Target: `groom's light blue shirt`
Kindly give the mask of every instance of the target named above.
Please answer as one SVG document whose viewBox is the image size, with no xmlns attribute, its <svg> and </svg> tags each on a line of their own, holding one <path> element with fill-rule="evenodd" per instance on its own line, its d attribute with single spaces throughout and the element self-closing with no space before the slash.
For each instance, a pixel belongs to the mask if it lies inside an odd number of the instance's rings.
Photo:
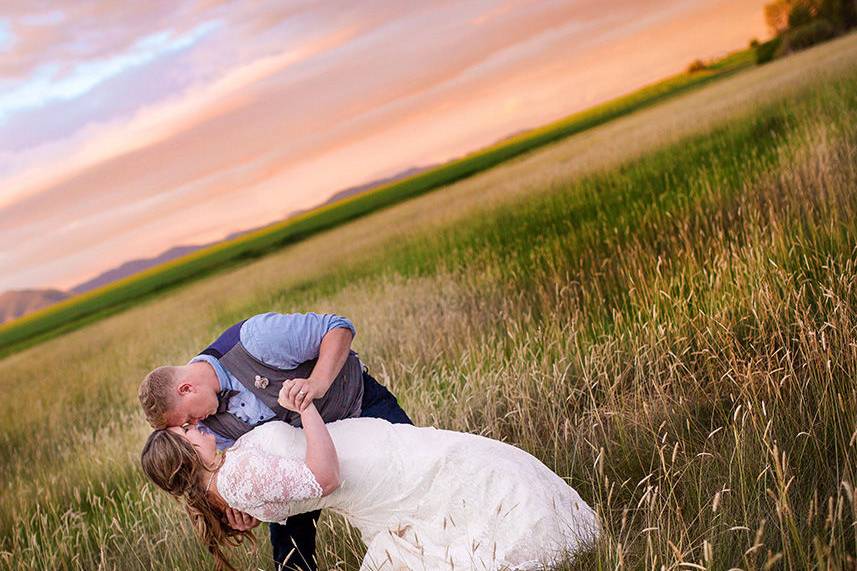
<svg viewBox="0 0 857 571">
<path fill-rule="evenodd" d="M 240 327 L 240 341 L 252 356 L 273 367 L 284 369 L 292 369 L 304 362 L 318 357 L 321 340 L 331 330 L 337 328 L 347 328 L 356 336 L 356 329 L 348 319 L 335 314 L 298 313 L 284 314 L 270 312 L 251 317 Z M 234 390 L 239 392 L 229 400 L 227 411 L 253 426 L 271 419 L 275 414 L 221 365 L 217 358 L 207 355 L 199 355 L 189 362 L 205 361 L 210 364 L 217 375 L 221 390 Z M 215 435 L 218 448 L 223 449 L 235 444 L 233 440 L 208 429 L 204 424 L 200 423 L 199 428 Z"/>
</svg>

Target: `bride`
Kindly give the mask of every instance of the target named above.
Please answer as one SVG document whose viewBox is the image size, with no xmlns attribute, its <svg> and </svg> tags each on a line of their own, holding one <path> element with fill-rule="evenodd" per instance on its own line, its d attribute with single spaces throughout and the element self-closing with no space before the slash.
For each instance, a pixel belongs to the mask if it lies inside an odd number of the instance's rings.
<svg viewBox="0 0 857 571">
<path fill-rule="evenodd" d="M 595 513 L 565 481 L 528 453 L 505 443 L 472 434 L 398 424 L 372 418 L 355 418 L 325 424 L 312 404 L 301 408 L 284 390 L 279 404 L 300 413 L 303 430 L 278 421 L 267 422 L 244 435 L 224 454 L 217 451 L 213 435 L 200 432 L 194 425 L 157 430 L 150 435 L 142 451 L 142 468 L 156 485 L 175 496 L 183 497 L 197 532 L 215 559 L 217 568 L 233 569 L 221 548 L 253 536 L 251 531 L 240 532 L 229 528 L 223 511 L 229 506 L 267 522 L 283 522 L 291 515 L 326 508 L 344 516 L 361 534 L 368 549 L 360 571 L 539 569 L 565 559 L 597 538 L 599 527 Z"/>
</svg>

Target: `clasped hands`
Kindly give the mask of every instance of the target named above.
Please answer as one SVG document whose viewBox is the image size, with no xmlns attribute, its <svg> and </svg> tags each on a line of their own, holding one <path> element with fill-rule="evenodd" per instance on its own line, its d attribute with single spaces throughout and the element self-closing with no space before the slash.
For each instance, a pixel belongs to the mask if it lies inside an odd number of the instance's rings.
<svg viewBox="0 0 857 571">
<path fill-rule="evenodd" d="M 278 397 L 278 403 L 286 409 L 296 412 L 303 412 L 315 400 L 324 396 L 326 390 L 318 382 L 311 379 L 301 378 L 297 378 L 284 382 Z"/>
</svg>

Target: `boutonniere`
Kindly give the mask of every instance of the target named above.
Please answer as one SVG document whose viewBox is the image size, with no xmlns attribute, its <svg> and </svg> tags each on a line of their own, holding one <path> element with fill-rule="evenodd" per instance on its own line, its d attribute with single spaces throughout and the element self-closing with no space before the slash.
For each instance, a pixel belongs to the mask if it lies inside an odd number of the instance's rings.
<svg viewBox="0 0 857 571">
<path fill-rule="evenodd" d="M 260 375 L 256 375 L 254 384 L 256 388 L 265 390 L 269 384 L 269 379 Z"/>
</svg>

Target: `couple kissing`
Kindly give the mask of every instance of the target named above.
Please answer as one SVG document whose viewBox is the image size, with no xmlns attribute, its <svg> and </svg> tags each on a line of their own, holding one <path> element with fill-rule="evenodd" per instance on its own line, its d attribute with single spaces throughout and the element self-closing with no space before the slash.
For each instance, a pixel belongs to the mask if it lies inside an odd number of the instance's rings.
<svg viewBox="0 0 857 571">
<path fill-rule="evenodd" d="M 156 485 L 182 501 L 203 544 L 213 556 L 216 569 L 233 569 L 225 549 L 251 537 L 260 521 L 268 522 L 276 569 L 316 570 L 316 523 L 323 508 L 340 514 L 359 531 L 367 549 L 360 571 L 389 571 L 417 569 L 540 569 L 566 560 L 596 540 L 600 530 L 596 514 L 563 479 L 522 449 L 477 435 L 414 425 L 389 390 L 372 377 L 351 346 L 356 330 L 350 319 L 334 314 L 264 313 L 232 325 L 185 365 L 160 367 L 149 373 L 140 385 L 139 397 L 148 422 L 155 428 L 144 445 L 141 457 L 142 469 Z"/>
</svg>

